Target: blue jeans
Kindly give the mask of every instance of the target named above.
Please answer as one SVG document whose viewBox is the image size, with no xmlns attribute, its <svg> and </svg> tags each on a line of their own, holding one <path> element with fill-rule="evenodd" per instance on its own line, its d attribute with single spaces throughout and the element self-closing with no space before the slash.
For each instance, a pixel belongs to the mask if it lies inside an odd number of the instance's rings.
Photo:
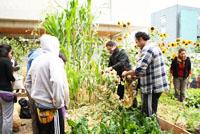
<svg viewBox="0 0 200 134">
<path fill-rule="evenodd" d="M 14 104 L 13 100 L 12 102 L 6 102 L 0 98 L 0 109 L 1 107 L 0 112 L 0 132 L 3 134 L 12 134 L 13 126 L 13 116 Z"/>
</svg>

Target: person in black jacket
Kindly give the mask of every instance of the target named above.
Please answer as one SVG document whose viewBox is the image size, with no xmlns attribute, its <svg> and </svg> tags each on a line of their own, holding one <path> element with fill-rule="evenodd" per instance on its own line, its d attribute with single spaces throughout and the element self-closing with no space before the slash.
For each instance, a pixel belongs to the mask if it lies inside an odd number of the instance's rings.
<svg viewBox="0 0 200 134">
<path fill-rule="evenodd" d="M 10 60 L 10 57 L 12 57 L 11 50 L 11 46 L 9 50 L 5 48 L 0 46 L 0 106 L 1 104 L 0 109 L 1 113 L 0 114 L 0 133 L 5 134 L 10 134 L 12 133 L 13 119 L 14 101 L 16 100 L 15 96 L 12 92 L 12 82 L 16 81 L 15 80 L 13 75 L 13 71 L 12 64 Z"/>
<path fill-rule="evenodd" d="M 109 52 L 111 55 L 109 61 L 109 65 L 107 71 L 110 71 L 114 69 L 120 77 L 122 80 L 122 74 L 124 71 L 128 71 L 131 70 L 131 66 L 128 56 L 125 51 L 126 50 L 119 50 L 119 48 L 118 48 L 116 43 L 112 41 L 110 41 L 106 43 L 106 47 Z M 120 99 L 123 99 L 124 95 L 124 85 L 120 84 L 118 86 L 117 94 L 119 95 Z"/>
<path fill-rule="evenodd" d="M 178 100 L 182 102 L 185 98 L 185 91 L 187 87 L 189 78 L 190 78 L 191 74 L 191 63 L 190 58 L 186 56 L 186 50 L 182 48 L 180 49 L 179 49 L 178 53 L 178 57 L 175 57 L 172 61 L 171 67 L 170 70 L 172 77 L 173 75 L 173 80 L 175 91 L 175 96 Z"/>
</svg>

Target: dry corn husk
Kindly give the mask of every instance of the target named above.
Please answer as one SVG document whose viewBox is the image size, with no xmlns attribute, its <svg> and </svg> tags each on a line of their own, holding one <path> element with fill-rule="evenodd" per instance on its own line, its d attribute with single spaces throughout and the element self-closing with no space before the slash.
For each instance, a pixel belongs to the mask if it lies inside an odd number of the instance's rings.
<svg viewBox="0 0 200 134">
<path fill-rule="evenodd" d="M 122 101 L 123 105 L 127 108 L 131 107 L 133 104 L 133 102 L 137 96 L 137 91 L 136 90 L 137 86 L 137 82 L 132 80 L 131 81 L 129 77 L 127 81 L 126 79 L 125 89 L 124 98 Z"/>
</svg>

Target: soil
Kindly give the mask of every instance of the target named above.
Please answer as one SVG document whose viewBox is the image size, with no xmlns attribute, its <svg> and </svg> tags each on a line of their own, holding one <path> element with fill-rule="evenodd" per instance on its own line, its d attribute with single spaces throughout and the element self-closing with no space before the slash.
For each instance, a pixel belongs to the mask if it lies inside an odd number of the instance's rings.
<svg viewBox="0 0 200 134">
<path fill-rule="evenodd" d="M 32 130 L 31 119 L 21 119 L 21 124 L 19 128 L 19 132 L 14 132 L 14 134 L 32 134 Z"/>
</svg>

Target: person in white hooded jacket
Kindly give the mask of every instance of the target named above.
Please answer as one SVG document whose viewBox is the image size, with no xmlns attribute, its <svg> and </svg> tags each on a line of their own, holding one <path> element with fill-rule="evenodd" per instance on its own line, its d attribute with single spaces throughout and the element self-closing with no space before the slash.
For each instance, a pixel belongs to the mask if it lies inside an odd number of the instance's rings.
<svg viewBox="0 0 200 134">
<path fill-rule="evenodd" d="M 63 107 L 68 105 L 69 101 L 69 92 L 66 73 L 65 73 L 63 61 L 59 58 L 59 42 L 57 38 L 53 36 L 44 34 L 40 39 L 40 43 L 42 51 L 40 55 L 33 61 L 27 76 L 25 84 L 27 92 L 33 100 L 37 109 L 35 112 L 37 112 L 38 116 L 37 122 L 38 128 L 40 134 L 64 134 L 64 119 L 63 115 L 62 110 Z M 47 117 L 46 120 L 47 121 L 43 120 L 42 121 L 43 117 L 39 115 L 45 115 L 43 114 L 49 115 L 49 113 L 53 113 L 53 118 L 51 121 L 51 117 Z"/>
</svg>

